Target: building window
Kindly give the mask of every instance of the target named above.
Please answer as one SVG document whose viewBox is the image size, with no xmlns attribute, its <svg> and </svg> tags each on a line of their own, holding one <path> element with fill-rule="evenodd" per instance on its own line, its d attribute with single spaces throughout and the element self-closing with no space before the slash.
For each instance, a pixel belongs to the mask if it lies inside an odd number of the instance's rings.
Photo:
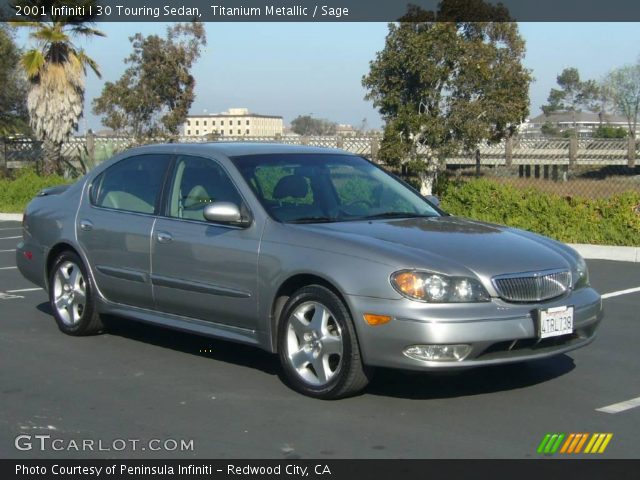
<svg viewBox="0 0 640 480">
<path fill-rule="evenodd" d="M 189 120 L 187 120 L 187 126 L 191 126 L 191 121 Z"/>
<path fill-rule="evenodd" d="M 206 119 L 203 123 L 204 126 L 207 126 L 207 122 Z"/>
<path fill-rule="evenodd" d="M 197 127 L 199 125 L 199 121 L 196 121 L 195 124 Z"/>
<path fill-rule="evenodd" d="M 195 133 L 197 135 L 199 135 L 199 130 L 196 130 Z"/>
<path fill-rule="evenodd" d="M 237 132 L 239 136 L 241 133 L 241 129 L 238 129 Z"/>
<path fill-rule="evenodd" d="M 221 130 L 220 134 L 223 135 L 224 135 L 224 130 Z"/>
<path fill-rule="evenodd" d="M 224 120 L 221 121 L 221 126 L 224 126 Z"/>
<path fill-rule="evenodd" d="M 191 130 L 187 130 L 187 135 L 191 135 Z"/>
<path fill-rule="evenodd" d="M 241 121 L 239 119 L 237 122 L 237 125 L 241 125 Z"/>
<path fill-rule="evenodd" d="M 212 125 L 215 126 L 216 125 L 216 121 L 214 121 L 216 120 L 212 121 Z"/>
<path fill-rule="evenodd" d="M 248 120 L 246 120 L 246 125 L 249 126 L 250 125 L 250 121 Z"/>
<path fill-rule="evenodd" d="M 249 135 L 250 131 L 249 129 L 246 129 L 246 135 Z"/>
</svg>

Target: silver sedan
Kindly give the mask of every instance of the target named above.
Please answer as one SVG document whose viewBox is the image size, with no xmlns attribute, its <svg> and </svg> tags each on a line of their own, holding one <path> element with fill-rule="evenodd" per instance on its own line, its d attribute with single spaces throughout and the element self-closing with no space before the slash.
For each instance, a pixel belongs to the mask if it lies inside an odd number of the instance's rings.
<svg viewBox="0 0 640 480">
<path fill-rule="evenodd" d="M 339 398 L 363 390 L 376 366 L 426 371 L 463 368 L 543 358 L 567 352 L 590 343 L 603 316 L 600 295 L 590 287 L 586 262 L 567 245 L 529 232 L 448 215 L 438 207 L 436 199 L 423 199 L 416 191 L 367 160 L 338 150 L 268 144 L 219 143 L 146 146 L 125 152 L 104 163 L 72 185 L 44 190 L 26 207 L 23 224 L 23 240 L 17 248 L 17 265 L 24 276 L 47 290 L 58 327 L 69 335 L 87 335 L 102 331 L 105 313 L 260 347 L 279 356 L 286 379 L 297 391 L 319 398 Z"/>
</svg>

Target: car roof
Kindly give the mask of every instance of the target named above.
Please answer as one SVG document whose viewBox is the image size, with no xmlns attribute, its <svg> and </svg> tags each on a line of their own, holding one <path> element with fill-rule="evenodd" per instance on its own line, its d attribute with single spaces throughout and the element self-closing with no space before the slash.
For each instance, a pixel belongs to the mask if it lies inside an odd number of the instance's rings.
<svg viewBox="0 0 640 480">
<path fill-rule="evenodd" d="M 275 143 L 241 142 L 213 142 L 197 143 L 181 143 L 148 145 L 143 147 L 135 148 L 136 152 L 152 151 L 164 151 L 169 150 L 172 152 L 199 153 L 204 155 L 218 153 L 230 157 L 236 157 L 261 154 L 330 154 L 353 155 L 350 153 L 339 149 L 331 148 Z"/>
</svg>

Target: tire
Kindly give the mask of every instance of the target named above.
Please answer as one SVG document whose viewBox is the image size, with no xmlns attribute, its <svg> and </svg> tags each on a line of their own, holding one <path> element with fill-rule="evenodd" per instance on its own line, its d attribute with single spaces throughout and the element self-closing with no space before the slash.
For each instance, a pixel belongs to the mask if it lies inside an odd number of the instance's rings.
<svg viewBox="0 0 640 480">
<path fill-rule="evenodd" d="M 370 376 L 362 362 L 354 325 L 348 310 L 342 301 L 330 290 L 322 286 L 312 285 L 300 289 L 291 296 L 283 308 L 278 326 L 278 349 L 280 361 L 287 381 L 292 388 L 305 395 L 321 399 L 335 399 L 354 395 L 360 391 L 368 384 Z"/>
<path fill-rule="evenodd" d="M 103 324 L 100 316 L 96 311 L 92 285 L 85 266 L 82 260 L 75 252 L 66 251 L 57 256 L 49 275 L 49 300 L 57 325 L 62 332 L 74 336 L 84 336 L 98 333 L 103 330 Z"/>
</svg>

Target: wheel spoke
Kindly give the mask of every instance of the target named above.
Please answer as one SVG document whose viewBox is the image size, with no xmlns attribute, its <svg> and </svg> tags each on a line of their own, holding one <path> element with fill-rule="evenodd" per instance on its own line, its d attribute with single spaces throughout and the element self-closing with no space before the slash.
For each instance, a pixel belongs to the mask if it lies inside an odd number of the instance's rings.
<svg viewBox="0 0 640 480">
<path fill-rule="evenodd" d="M 300 349 L 292 354 L 290 358 L 291 358 L 291 362 L 294 367 L 299 370 L 305 367 L 309 364 L 309 357 L 307 353 L 304 349 Z"/>
<path fill-rule="evenodd" d="M 56 282 L 59 283 L 60 287 L 61 287 L 67 283 L 68 276 L 67 275 L 65 270 L 61 268 L 57 270 L 56 275 Z"/>
<path fill-rule="evenodd" d="M 79 309 L 79 307 L 77 303 L 72 303 L 71 305 L 72 317 L 72 321 L 75 325 L 80 320 L 81 316 Z"/>
<path fill-rule="evenodd" d="M 69 323 L 75 323 L 74 318 L 74 308 L 73 304 L 69 303 L 64 305 L 65 318 Z"/>
<path fill-rule="evenodd" d="M 75 290 L 74 291 L 74 303 L 75 303 L 79 305 L 85 305 L 86 303 L 86 296 L 85 292 L 81 289 L 79 288 Z"/>
<path fill-rule="evenodd" d="M 342 356 L 342 341 L 341 337 L 329 334 L 321 338 L 322 346 L 322 352 L 327 355 L 336 354 Z"/>
<path fill-rule="evenodd" d="M 65 307 L 66 305 L 66 300 L 64 296 L 62 295 L 57 298 L 56 298 L 54 302 L 57 309 L 59 310 Z"/>
<path fill-rule="evenodd" d="M 79 285 L 79 281 L 82 277 L 80 272 L 78 268 L 74 265 L 72 269 L 71 273 L 69 276 L 69 283 L 74 289 L 78 287 Z"/>
<path fill-rule="evenodd" d="M 317 331 L 325 333 L 326 326 L 329 315 L 328 311 L 320 304 L 316 304 L 315 307 L 313 316 L 310 325 L 311 329 Z"/>
<path fill-rule="evenodd" d="M 312 364 L 317 377 L 319 382 L 322 384 L 326 382 L 328 378 L 328 366 L 324 366 L 326 365 L 322 357 L 317 357 L 312 360 Z"/>
<path fill-rule="evenodd" d="M 309 326 L 306 322 L 303 312 L 297 311 L 290 317 L 290 324 L 299 340 L 302 341 L 304 334 L 309 331 Z"/>
</svg>

